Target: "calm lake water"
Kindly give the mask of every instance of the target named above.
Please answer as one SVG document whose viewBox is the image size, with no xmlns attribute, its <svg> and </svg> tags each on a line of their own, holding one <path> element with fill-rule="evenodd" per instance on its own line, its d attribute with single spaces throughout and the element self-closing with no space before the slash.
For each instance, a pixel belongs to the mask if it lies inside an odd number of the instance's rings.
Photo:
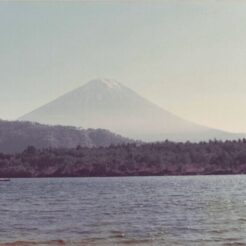
<svg viewBox="0 0 246 246">
<path fill-rule="evenodd" d="M 166 245 L 246 245 L 246 176 L 189 176 L 185 177 L 140 177 L 118 178 L 76 178 L 42 179 L 13 179 L 9 182 L 0 182 L 0 245 L 33 245 L 27 242 L 38 242 L 38 245 Z"/>
</svg>

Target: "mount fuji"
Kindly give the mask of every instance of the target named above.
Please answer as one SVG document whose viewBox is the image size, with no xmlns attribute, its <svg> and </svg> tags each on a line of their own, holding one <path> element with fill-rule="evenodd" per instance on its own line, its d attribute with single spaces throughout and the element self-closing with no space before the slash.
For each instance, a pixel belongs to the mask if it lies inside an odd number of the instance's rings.
<svg viewBox="0 0 246 246">
<path fill-rule="evenodd" d="M 130 138 L 146 141 L 162 141 L 166 139 L 174 141 L 204 141 L 215 138 L 223 140 L 228 139 L 236 139 L 244 137 L 246 135 L 230 133 L 196 124 L 181 118 L 163 109 L 144 98 L 132 90 L 119 83 L 114 80 L 104 79 L 95 79 L 90 81 L 86 84 L 27 114 L 21 117 L 19 120 L 29 121 L 55 125 L 68 125 L 86 128 L 101 128 L 109 130 Z"/>
</svg>

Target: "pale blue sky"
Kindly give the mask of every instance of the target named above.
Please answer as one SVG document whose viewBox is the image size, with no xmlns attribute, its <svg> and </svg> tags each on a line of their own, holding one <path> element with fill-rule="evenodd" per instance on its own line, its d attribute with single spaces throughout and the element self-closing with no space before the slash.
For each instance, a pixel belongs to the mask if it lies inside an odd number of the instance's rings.
<svg viewBox="0 0 246 246">
<path fill-rule="evenodd" d="M 107 1 L 81 2 L 11 2 L 0 2 L 0 119 L 14 119 L 85 83 L 91 79 L 99 77 L 113 78 L 133 89 L 162 107 L 192 121 L 221 129 L 238 132 L 246 132 L 246 2 L 237 0 L 226 1 L 198 0 L 165 1 L 145 2 L 136 1 L 120 2 Z"/>
</svg>

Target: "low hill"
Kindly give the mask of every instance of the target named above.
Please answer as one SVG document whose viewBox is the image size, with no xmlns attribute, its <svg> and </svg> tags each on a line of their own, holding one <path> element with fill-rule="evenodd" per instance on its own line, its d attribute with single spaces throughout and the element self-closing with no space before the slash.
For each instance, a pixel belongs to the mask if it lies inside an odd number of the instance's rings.
<svg viewBox="0 0 246 246">
<path fill-rule="evenodd" d="M 64 126 L 56 125 L 58 126 L 53 126 L 45 125 L 37 123 L 14 121 L 6 121 L 0 120 L 0 152 L 5 153 L 13 153 L 22 152 L 26 147 L 31 145 L 37 148 L 74 148 L 79 145 L 82 147 L 92 147 L 107 146 L 126 143 L 132 142 L 131 140 L 103 129 L 82 129 L 74 127 Z"/>
</svg>

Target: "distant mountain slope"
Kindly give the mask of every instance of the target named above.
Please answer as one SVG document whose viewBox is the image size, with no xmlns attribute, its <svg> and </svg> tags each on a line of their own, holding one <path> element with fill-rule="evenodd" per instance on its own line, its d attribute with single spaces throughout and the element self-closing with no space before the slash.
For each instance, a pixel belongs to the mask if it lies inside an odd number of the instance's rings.
<svg viewBox="0 0 246 246">
<path fill-rule="evenodd" d="M 166 111 L 147 100 L 130 89 L 115 81 L 104 79 L 97 79 L 89 82 L 85 85 L 60 97 L 55 100 L 20 118 L 20 120 L 25 120 L 49 124 L 73 125 L 85 128 L 104 128 L 131 138 L 147 141 L 160 141 L 167 139 L 177 141 L 189 140 L 192 141 L 206 140 L 215 138 L 222 139 L 236 139 L 244 136 L 224 132 L 195 124 Z"/>
<path fill-rule="evenodd" d="M 110 132 L 111 131 L 100 129 L 88 129 L 86 130 L 73 127 L 63 126 L 53 126 L 43 125 L 36 123 L 13 121 L 6 121 L 0 120 L 0 152 L 7 153 L 11 153 L 20 152 L 24 150 L 27 146 L 32 145 L 38 148 L 73 148 L 79 145 L 82 147 L 91 147 L 108 146 L 113 145 L 134 142 L 129 139 L 120 136 Z"/>
</svg>

